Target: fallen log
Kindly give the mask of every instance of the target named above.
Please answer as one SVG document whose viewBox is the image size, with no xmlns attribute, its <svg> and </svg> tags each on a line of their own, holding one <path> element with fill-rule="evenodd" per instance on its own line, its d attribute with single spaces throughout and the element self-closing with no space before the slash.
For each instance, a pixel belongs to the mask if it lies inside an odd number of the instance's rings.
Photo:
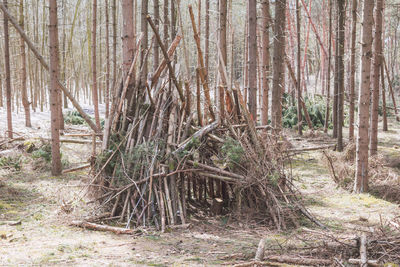
<svg viewBox="0 0 400 267">
<path fill-rule="evenodd" d="M 89 163 L 73 168 L 67 169 L 62 171 L 62 174 L 70 173 L 73 172 L 85 169 L 90 167 L 92 165 Z"/>
<path fill-rule="evenodd" d="M 313 147 L 308 147 L 297 149 L 290 149 L 286 150 L 286 152 L 291 153 L 298 153 L 312 151 L 327 149 L 331 148 L 335 148 L 336 146 L 336 144 L 332 144 L 328 145 Z"/>
<path fill-rule="evenodd" d="M 119 235 L 120 234 L 133 234 L 138 231 L 134 229 L 128 229 L 119 227 L 115 227 L 106 225 L 102 225 L 88 222 L 82 221 L 72 221 L 70 225 L 75 226 L 86 229 L 94 230 L 99 231 L 105 231 L 112 232 Z"/>
<path fill-rule="evenodd" d="M 280 263 L 292 264 L 303 265 L 317 266 L 326 265 L 331 265 L 333 261 L 324 259 L 307 258 L 303 258 L 288 256 L 280 255 L 278 256 L 269 256 L 265 257 L 266 260 L 279 262 Z"/>
</svg>

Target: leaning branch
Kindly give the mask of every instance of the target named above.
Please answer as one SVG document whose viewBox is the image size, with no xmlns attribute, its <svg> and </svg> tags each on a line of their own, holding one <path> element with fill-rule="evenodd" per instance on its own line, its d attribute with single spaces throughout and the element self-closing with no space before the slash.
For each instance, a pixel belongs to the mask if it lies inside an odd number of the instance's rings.
<svg viewBox="0 0 400 267">
<path fill-rule="evenodd" d="M 10 14 L 8 10 L 3 3 L 0 3 L 0 8 L 11 23 L 18 32 L 36 57 L 44 68 L 49 72 L 49 66 L 46 62 L 43 57 L 38 51 L 23 30 L 19 25 L 12 15 Z M 83 110 L 77 101 L 66 87 L 57 79 L 57 82 L 60 88 L 65 94 L 72 103 L 79 113 L 92 129 L 96 132 L 100 132 L 100 131 L 95 124 L 91 119 Z"/>
</svg>

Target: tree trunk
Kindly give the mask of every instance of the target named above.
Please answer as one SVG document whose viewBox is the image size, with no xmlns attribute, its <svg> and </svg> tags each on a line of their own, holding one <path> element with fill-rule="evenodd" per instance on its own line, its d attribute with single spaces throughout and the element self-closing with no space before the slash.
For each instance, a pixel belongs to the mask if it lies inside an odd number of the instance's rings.
<svg viewBox="0 0 400 267">
<path fill-rule="evenodd" d="M 110 94 L 110 75 L 111 71 L 110 58 L 110 43 L 109 36 L 110 38 L 109 25 L 109 0 L 105 0 L 105 22 L 106 52 L 106 79 L 105 84 L 106 82 L 105 93 L 105 118 L 107 119 L 109 115 Z"/>
<path fill-rule="evenodd" d="M 133 1 L 129 0 L 124 0 L 122 3 L 122 17 L 123 21 L 122 32 L 122 57 L 123 65 L 122 69 L 123 73 L 123 80 L 126 81 L 134 55 L 135 49 L 135 36 L 134 25 L 133 18 L 134 20 L 133 7 Z M 127 87 L 127 99 L 130 99 L 131 97 L 135 80 L 133 73 L 132 80 L 131 78 L 129 84 Z"/>
<path fill-rule="evenodd" d="M 286 0 L 277 0 L 275 6 L 275 23 L 274 27 L 275 35 L 274 42 L 273 71 L 273 77 L 272 100 L 272 119 L 272 126 L 278 131 L 280 131 L 282 124 L 282 94 L 284 87 L 285 70 L 284 65 L 284 60 L 282 60 L 285 55 L 285 36 L 286 20 L 285 16 L 286 6 Z"/>
<path fill-rule="evenodd" d="M 142 79 L 141 82 L 141 86 L 144 88 L 147 78 L 148 70 L 148 66 L 147 61 L 145 58 L 146 52 L 147 54 L 148 44 L 148 29 L 147 18 L 146 20 L 148 13 L 148 0 L 142 0 L 141 13 L 141 30 L 143 34 L 143 38 L 141 44 L 141 59 L 140 63 L 141 67 L 141 75 Z"/>
<path fill-rule="evenodd" d="M 49 32 L 50 66 L 50 77 L 49 81 L 50 99 L 51 123 L 52 154 L 52 175 L 60 175 L 62 171 L 61 159 L 60 150 L 60 142 L 59 130 L 60 123 L 59 108 L 58 106 L 62 104 L 59 101 L 59 93 L 58 76 L 59 72 L 58 39 L 57 4 L 57 0 L 50 0 L 49 7 Z"/>
<path fill-rule="evenodd" d="M 6 96 L 7 118 L 7 132 L 8 138 L 13 138 L 12 117 L 12 107 L 11 86 L 11 82 L 10 63 L 10 59 L 9 38 L 9 33 L 8 20 L 7 16 L 4 15 L 4 44 L 5 42 L 4 49 L 5 66 L 6 80 Z M 7 9 L 8 2 L 7 4 L 7 0 L 4 1 L 4 5 Z"/>
<path fill-rule="evenodd" d="M 21 58 L 22 63 L 21 76 L 21 82 L 22 102 L 25 113 L 25 123 L 26 127 L 31 127 L 30 108 L 30 104 L 28 100 L 27 91 L 27 76 L 26 61 L 26 57 L 25 42 L 21 36 L 20 40 Z M 24 0 L 20 0 L 19 10 L 20 14 L 20 19 L 19 23 L 21 28 L 24 29 Z"/>
<path fill-rule="evenodd" d="M 219 69 L 225 68 L 227 65 L 227 8 L 227 0 L 220 0 L 219 3 L 219 50 L 221 53 L 221 57 L 218 57 Z M 224 109 L 225 105 L 224 101 L 225 89 L 227 85 L 224 81 L 224 79 L 219 78 L 218 92 L 219 120 L 223 120 L 225 111 Z M 222 57 L 223 62 L 220 61 Z"/>
<path fill-rule="evenodd" d="M 358 133 L 356 145 L 356 172 L 355 177 L 354 190 L 356 193 L 360 193 L 368 191 L 368 152 L 369 140 L 368 136 L 369 124 L 370 89 L 371 62 L 372 54 L 372 40 L 373 16 L 374 0 L 364 0 L 363 14 L 362 46 L 361 57 L 361 81 L 359 90 L 358 107 Z"/>
<path fill-rule="evenodd" d="M 370 155 L 376 155 L 378 147 L 378 123 L 379 101 L 379 96 L 380 74 L 382 67 L 382 22 L 384 9 L 383 8 L 383 0 L 377 0 L 376 4 L 375 13 L 375 24 L 374 45 L 373 68 L 373 72 L 372 83 L 373 87 L 372 98 L 371 120 L 370 139 Z"/>
<path fill-rule="evenodd" d="M 297 81 L 296 85 L 297 93 L 297 105 L 298 127 L 298 134 L 302 136 L 302 122 L 301 103 L 301 99 L 302 95 L 301 88 L 301 24 L 300 11 L 299 0 L 296 0 L 296 7 L 297 37 Z"/>
<path fill-rule="evenodd" d="M 387 111 L 386 104 L 386 92 L 385 87 L 384 72 L 384 68 L 382 64 L 381 66 L 381 73 L 380 78 L 381 76 L 382 95 L 382 100 L 383 118 L 383 131 L 388 131 Z"/>
<path fill-rule="evenodd" d="M 97 128 L 100 129 L 101 128 L 100 123 L 99 111 L 98 104 L 99 104 L 98 97 L 97 76 L 97 66 L 96 53 L 97 47 L 96 43 L 97 27 L 97 0 L 93 0 L 92 29 L 92 50 L 91 48 L 92 54 L 92 97 L 94 108 L 94 112 L 96 124 Z"/>
<path fill-rule="evenodd" d="M 249 46 L 248 53 L 248 60 L 249 64 L 248 71 L 248 84 L 249 98 L 248 102 L 249 110 L 253 120 L 256 122 L 257 120 L 257 35 L 256 31 L 257 27 L 257 0 L 248 0 L 248 42 Z"/>
<path fill-rule="evenodd" d="M 338 63 L 337 61 L 338 67 L 337 65 L 338 70 L 337 79 L 338 77 L 337 86 L 338 90 L 337 109 L 337 147 L 338 151 L 343 151 L 343 132 L 344 110 L 344 56 L 345 34 L 345 5 L 344 0 L 338 0 L 338 36 L 337 49 L 338 53 L 337 57 Z"/>
<path fill-rule="evenodd" d="M 356 58 L 356 43 L 357 21 L 357 12 L 358 0 L 352 0 L 352 19 L 351 42 L 351 51 L 350 74 L 350 95 L 349 118 L 349 140 L 353 141 L 354 139 L 354 131 L 355 97 L 355 88 Z"/>
<path fill-rule="evenodd" d="M 154 43 L 153 54 L 153 71 L 155 71 L 158 67 L 160 61 L 159 60 L 159 46 L 158 42 L 156 42 Z M 154 16 L 154 21 L 157 28 L 158 29 L 159 29 L 160 19 L 159 4 L 159 0 L 153 0 Z"/>
<path fill-rule="evenodd" d="M 270 11 L 269 0 L 264 0 L 262 3 L 262 71 L 263 69 L 262 76 L 262 109 L 261 122 L 263 126 L 268 124 L 269 98 L 269 91 L 270 59 L 270 52 L 269 35 L 271 20 Z M 233 73 L 230 74 L 233 75 Z"/>
<path fill-rule="evenodd" d="M 327 77 L 327 88 L 326 92 L 327 96 L 326 101 L 326 109 L 325 118 L 324 133 L 327 133 L 329 127 L 329 123 L 330 119 L 329 120 L 330 114 L 330 97 L 331 77 L 331 69 L 332 49 L 332 0 L 329 0 L 329 27 L 328 48 L 328 56 Z"/>
</svg>

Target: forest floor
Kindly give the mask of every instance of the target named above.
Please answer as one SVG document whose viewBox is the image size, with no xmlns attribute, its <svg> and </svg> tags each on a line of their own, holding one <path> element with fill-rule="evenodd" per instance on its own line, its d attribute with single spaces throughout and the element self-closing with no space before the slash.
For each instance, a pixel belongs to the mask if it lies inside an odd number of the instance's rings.
<svg viewBox="0 0 400 267">
<path fill-rule="evenodd" d="M 304 222 L 300 228 L 285 232 L 280 232 L 225 216 L 214 218 L 192 219 L 190 228 L 161 233 L 143 229 L 141 234 L 130 236 L 120 236 L 110 233 L 86 230 L 70 226 L 72 220 L 81 219 L 95 207 L 87 204 L 88 198 L 84 194 L 86 186 L 90 179 L 85 171 L 56 177 L 51 176 L 48 170 L 34 170 L 30 161 L 23 156 L 23 162 L 21 170 L 0 169 L 0 266 L 29 265 L 58 266 L 210 266 L 232 265 L 243 260 L 252 260 L 260 238 L 264 237 L 269 244 L 283 244 L 288 242 L 295 236 L 311 234 L 308 229 L 320 230 L 309 222 Z M 337 187 L 331 178 L 328 169 L 321 160 L 323 154 L 318 151 L 297 154 L 292 161 L 293 175 L 297 185 L 304 195 L 306 206 L 318 219 L 330 228 L 330 233 L 355 235 L 358 229 L 379 225 L 382 220 L 389 220 L 400 215 L 399 205 L 368 194 L 356 195 Z M 380 134 L 379 151 L 395 159 L 400 157 L 400 123 L 390 120 L 390 132 Z M 32 113 L 34 127 L 27 131 L 23 125 L 23 113 L 14 116 L 16 133 L 29 138 L 47 135 L 48 114 Z M 90 145 L 62 144 L 63 156 L 72 164 L 82 163 L 90 157 L 91 149 Z M 296 147 L 320 145 L 310 137 L 308 141 L 296 141 Z M 24 152 L 15 147 L 4 152 L 15 156 Z M 77 132 L 83 128 L 67 126 L 67 132 Z M 20 225 L 10 226 L 8 221 L 20 221 Z M 3 122 L 0 128 L 2 136 L 6 129 Z M 0 117 L 4 118 L 4 111 L 0 111 Z M 66 204 L 73 200 L 72 208 Z M 294 134 L 289 138 L 296 139 Z"/>
</svg>

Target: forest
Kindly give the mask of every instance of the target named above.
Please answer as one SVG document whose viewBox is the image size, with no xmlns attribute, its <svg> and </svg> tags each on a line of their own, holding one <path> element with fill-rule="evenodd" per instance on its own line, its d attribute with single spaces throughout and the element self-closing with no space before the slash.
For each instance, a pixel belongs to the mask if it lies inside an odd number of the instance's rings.
<svg viewBox="0 0 400 267">
<path fill-rule="evenodd" d="M 41 0 L 0 0 L 0 266 L 7 266 L 329 266 L 400 266 L 400 36 L 400 0 Z"/>
</svg>

